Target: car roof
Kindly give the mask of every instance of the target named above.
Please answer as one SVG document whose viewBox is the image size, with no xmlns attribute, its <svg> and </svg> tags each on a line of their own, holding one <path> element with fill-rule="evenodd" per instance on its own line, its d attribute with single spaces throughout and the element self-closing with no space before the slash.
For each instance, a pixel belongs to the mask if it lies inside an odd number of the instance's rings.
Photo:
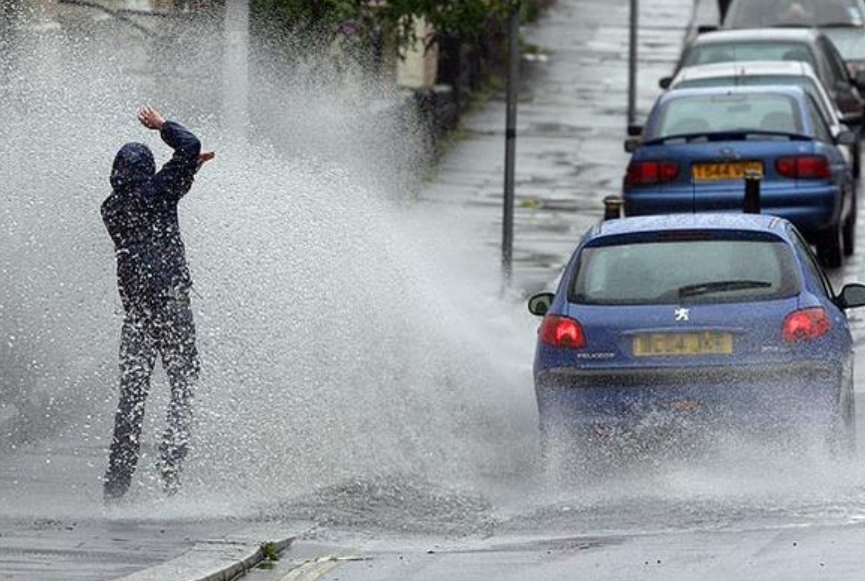
<svg viewBox="0 0 865 581">
<path fill-rule="evenodd" d="M 761 214 L 729 213 L 695 213 L 693 214 L 666 214 L 623 218 L 601 222 L 590 231 L 588 238 L 592 240 L 609 236 L 667 231 L 692 231 L 696 230 L 723 231 L 735 230 L 748 232 L 773 233 L 789 242 L 785 225 L 790 223 L 781 217 Z"/>
<path fill-rule="evenodd" d="M 810 63 L 802 61 L 743 61 L 741 62 L 726 62 L 695 65 L 683 67 L 675 77 L 673 84 L 687 80 L 709 79 L 718 77 L 741 76 L 778 75 L 805 76 L 820 81 Z"/>
<path fill-rule="evenodd" d="M 790 28 L 778 27 L 773 28 L 723 30 L 707 32 L 696 37 L 692 42 L 692 46 L 705 44 L 733 42 L 761 41 L 765 42 L 778 41 L 812 43 L 824 34 L 813 28 Z"/>
</svg>

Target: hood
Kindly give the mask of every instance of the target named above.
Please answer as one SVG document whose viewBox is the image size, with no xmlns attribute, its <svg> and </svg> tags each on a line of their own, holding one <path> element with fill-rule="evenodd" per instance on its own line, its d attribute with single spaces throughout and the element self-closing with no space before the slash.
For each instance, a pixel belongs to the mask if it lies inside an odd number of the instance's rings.
<svg viewBox="0 0 865 581">
<path fill-rule="evenodd" d="M 120 190 L 135 186 L 150 179 L 155 173 L 156 168 L 153 154 L 149 147 L 140 143 L 126 143 L 119 151 L 114 159 L 110 181 L 112 186 L 116 190 Z"/>
</svg>

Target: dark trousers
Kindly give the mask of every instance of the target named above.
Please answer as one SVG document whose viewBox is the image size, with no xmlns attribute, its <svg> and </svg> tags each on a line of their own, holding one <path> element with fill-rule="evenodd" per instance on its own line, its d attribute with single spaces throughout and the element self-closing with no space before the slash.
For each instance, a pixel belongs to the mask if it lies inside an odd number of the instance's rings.
<svg viewBox="0 0 865 581">
<path fill-rule="evenodd" d="M 162 362 L 169 380 L 171 394 L 167 417 L 167 426 L 160 445 L 160 470 L 178 472 L 188 449 L 192 414 L 191 408 L 192 388 L 199 374 L 199 362 L 195 342 L 195 329 L 188 296 L 184 294 L 179 297 L 168 298 L 142 308 L 128 308 L 122 329 L 120 351 L 120 395 L 108 467 L 104 481 L 106 496 L 119 497 L 126 493 L 137 465 L 140 449 L 140 439 L 146 399 L 150 389 L 150 379 L 157 356 L 161 356 Z"/>
</svg>

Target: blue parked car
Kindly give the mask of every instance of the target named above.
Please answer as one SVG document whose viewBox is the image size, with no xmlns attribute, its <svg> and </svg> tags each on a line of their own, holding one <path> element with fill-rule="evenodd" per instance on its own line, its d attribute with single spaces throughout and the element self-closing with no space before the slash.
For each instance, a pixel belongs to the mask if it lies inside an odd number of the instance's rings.
<svg viewBox="0 0 865 581">
<path fill-rule="evenodd" d="M 560 448 L 585 455 L 612 434 L 638 432 L 648 426 L 687 425 L 812 431 L 838 451 L 851 448 L 855 439 L 852 341 L 845 310 L 865 305 L 865 285 L 849 284 L 837 296 L 804 239 L 790 222 L 777 217 L 754 214 L 708 213 L 627 218 L 599 223 L 582 238 L 563 274 L 556 293 L 541 293 L 530 298 L 529 311 L 543 318 L 538 334 L 534 372 L 542 445 L 546 458 Z"/>
<path fill-rule="evenodd" d="M 816 248 L 822 264 L 831 267 L 841 266 L 843 255 L 853 253 L 855 236 L 856 196 L 850 155 L 837 146 L 853 146 L 858 138 L 853 132 L 845 131 L 833 137 L 811 96 L 798 87 L 788 86 L 768 87 L 721 87 L 673 90 L 659 98 L 648 119 L 641 138 L 626 141 L 626 149 L 633 153 L 624 181 L 623 192 L 625 213 L 630 216 L 687 212 L 741 211 L 745 176 L 749 172 L 762 177 L 762 211 L 790 219 Z"/>
</svg>

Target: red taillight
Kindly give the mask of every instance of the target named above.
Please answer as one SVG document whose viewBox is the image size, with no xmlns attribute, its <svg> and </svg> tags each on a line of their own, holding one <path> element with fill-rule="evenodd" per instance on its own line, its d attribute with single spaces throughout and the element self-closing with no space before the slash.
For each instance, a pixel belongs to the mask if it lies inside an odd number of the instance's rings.
<svg viewBox="0 0 865 581">
<path fill-rule="evenodd" d="M 673 181 L 678 177 L 679 171 L 679 167 L 676 163 L 669 161 L 634 161 L 629 164 L 625 180 L 626 185 L 633 186 L 644 186 Z"/>
<path fill-rule="evenodd" d="M 582 327 L 579 322 L 571 318 L 549 315 L 544 318 L 539 331 L 541 341 L 552 346 L 566 348 L 583 348 L 586 344 L 586 340 Z"/>
<path fill-rule="evenodd" d="M 796 311 L 787 316 L 784 322 L 782 336 L 783 340 L 787 342 L 797 342 L 813 340 L 826 334 L 830 328 L 830 319 L 826 310 L 821 307 L 815 307 Z"/>
<path fill-rule="evenodd" d="M 775 163 L 775 167 L 777 172 L 784 177 L 795 179 L 826 179 L 831 177 L 831 168 L 827 158 L 823 156 L 801 156 L 799 157 L 788 157 L 778 158 Z"/>
</svg>

